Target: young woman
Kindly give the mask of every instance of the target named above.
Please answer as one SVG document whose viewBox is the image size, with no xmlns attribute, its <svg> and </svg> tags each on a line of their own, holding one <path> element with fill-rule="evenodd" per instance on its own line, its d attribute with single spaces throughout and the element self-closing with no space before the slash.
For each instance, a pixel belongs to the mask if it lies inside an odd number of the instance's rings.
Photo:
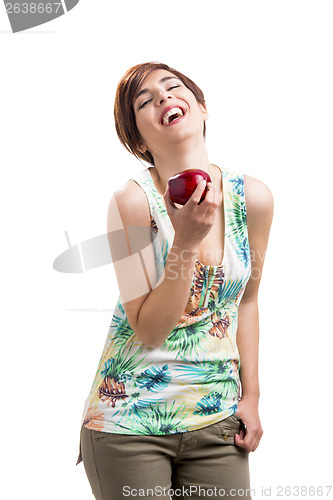
<svg viewBox="0 0 333 500">
<path fill-rule="evenodd" d="M 130 68 L 119 82 L 115 102 L 115 124 L 120 141 L 134 156 L 149 163 L 115 192 L 108 209 L 108 235 L 120 293 L 96 375 L 83 412 L 78 463 L 82 460 L 94 495 L 98 500 L 120 499 L 127 496 L 200 499 L 205 494 L 214 499 L 229 495 L 235 498 L 251 498 L 248 453 L 257 449 L 263 433 L 259 417 L 258 346 L 259 335 L 258 292 L 273 214 L 273 198 L 270 189 L 258 179 L 209 163 L 205 142 L 207 111 L 203 93 L 195 83 L 183 74 L 162 63 L 145 63 Z M 184 207 L 169 200 L 168 179 L 175 174 L 188 169 L 202 169 L 212 177 L 204 199 L 199 205 L 206 184 L 200 182 Z"/>
</svg>

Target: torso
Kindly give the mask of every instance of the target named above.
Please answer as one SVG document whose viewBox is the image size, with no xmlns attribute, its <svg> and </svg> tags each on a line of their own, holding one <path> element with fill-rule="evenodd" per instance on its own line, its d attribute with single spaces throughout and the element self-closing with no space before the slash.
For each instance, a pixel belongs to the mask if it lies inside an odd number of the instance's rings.
<svg viewBox="0 0 333 500">
<path fill-rule="evenodd" d="M 214 221 L 210 231 L 200 244 L 199 251 L 197 258 L 201 264 L 209 266 L 220 266 L 223 259 L 225 225 L 224 216 L 223 193 L 222 171 L 217 166 L 213 165 L 212 171 L 210 173 L 212 181 L 217 188 L 218 200 L 218 205 Z M 156 187 L 157 181 L 155 175 L 154 169 L 151 169 L 151 174 Z M 164 195 L 160 193 L 162 197 Z"/>
</svg>

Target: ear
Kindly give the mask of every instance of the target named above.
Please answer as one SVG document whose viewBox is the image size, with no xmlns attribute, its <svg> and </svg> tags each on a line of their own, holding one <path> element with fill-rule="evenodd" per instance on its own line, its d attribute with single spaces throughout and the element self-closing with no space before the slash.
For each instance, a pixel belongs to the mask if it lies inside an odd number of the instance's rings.
<svg viewBox="0 0 333 500">
<path fill-rule="evenodd" d="M 139 151 L 143 154 L 147 151 L 148 147 L 143 144 L 141 145 L 140 146 Z"/>
<path fill-rule="evenodd" d="M 199 105 L 199 106 L 202 112 L 204 122 L 205 121 L 209 118 L 209 116 L 207 110 L 200 102 Z"/>
</svg>

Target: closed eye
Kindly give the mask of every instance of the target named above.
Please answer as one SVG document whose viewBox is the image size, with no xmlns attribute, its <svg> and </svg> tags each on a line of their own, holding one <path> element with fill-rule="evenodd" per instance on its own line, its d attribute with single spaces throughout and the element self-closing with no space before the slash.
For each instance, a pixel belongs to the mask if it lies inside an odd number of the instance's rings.
<svg viewBox="0 0 333 500">
<path fill-rule="evenodd" d="M 151 100 L 151 99 L 144 102 L 140 105 L 139 109 L 142 109 L 145 105 L 151 101 Z"/>
</svg>

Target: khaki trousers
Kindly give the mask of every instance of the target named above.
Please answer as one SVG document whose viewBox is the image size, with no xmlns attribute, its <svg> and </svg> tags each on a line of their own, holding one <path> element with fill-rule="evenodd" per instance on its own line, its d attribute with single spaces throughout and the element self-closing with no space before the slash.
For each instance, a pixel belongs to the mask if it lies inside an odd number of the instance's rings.
<svg viewBox="0 0 333 500">
<path fill-rule="evenodd" d="M 244 425 L 240 418 L 235 414 L 216 423 L 197 430 L 167 435 L 130 435 L 91 430 L 82 425 L 80 439 L 80 448 L 86 474 L 96 500 L 118 500 L 139 498 L 144 499 L 155 497 L 176 500 L 201 500 L 205 498 L 216 498 L 251 499 L 248 452 L 234 444 L 234 437 Z"/>
</svg>

